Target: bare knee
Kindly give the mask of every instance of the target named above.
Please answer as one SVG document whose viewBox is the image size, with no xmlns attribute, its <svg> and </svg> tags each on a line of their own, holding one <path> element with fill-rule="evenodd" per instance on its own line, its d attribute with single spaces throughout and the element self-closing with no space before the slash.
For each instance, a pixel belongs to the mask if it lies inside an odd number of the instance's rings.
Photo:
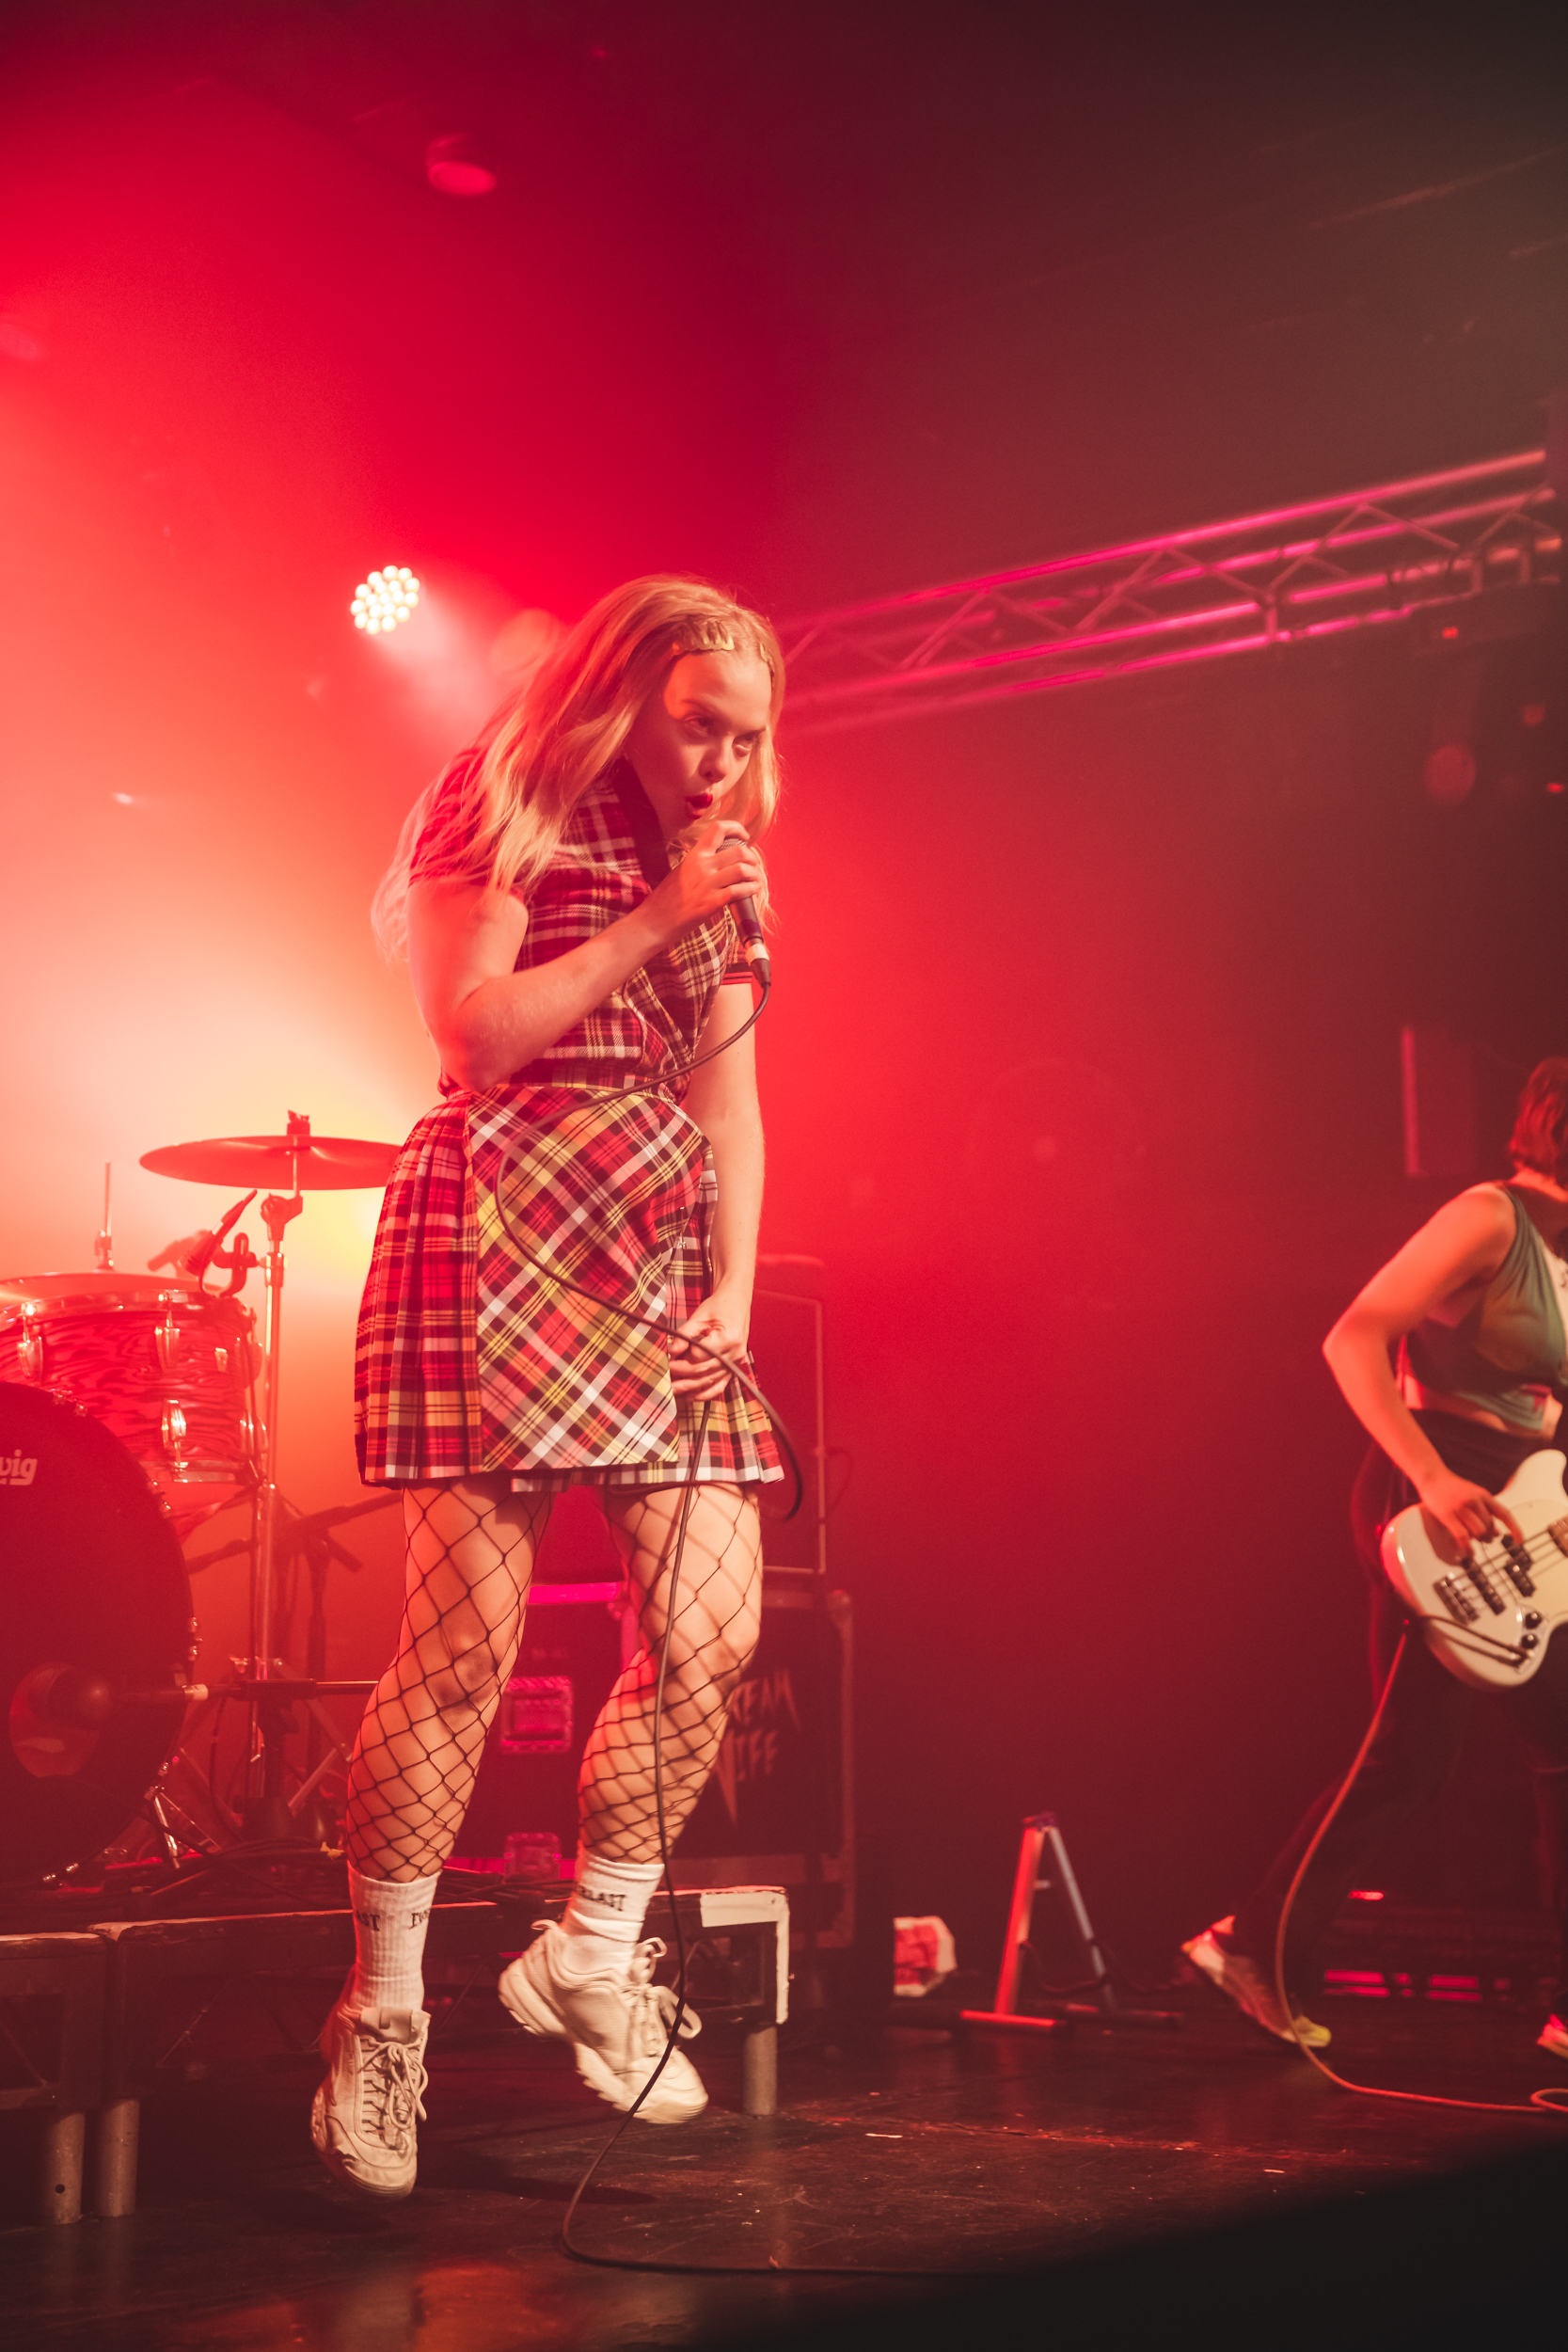
<svg viewBox="0 0 1568 2352">
<path fill-rule="evenodd" d="M 439 1660 L 424 1668 L 424 1684 L 436 1708 L 445 1715 L 490 1715 L 499 1702 L 503 1674 L 492 1651 L 486 1646 L 454 1653 L 448 1649 Z"/>
<path fill-rule="evenodd" d="M 752 1607 L 741 1610 L 723 1626 L 688 1648 L 682 1645 L 678 1626 L 671 1661 L 671 1676 L 687 1693 L 701 1689 L 717 1689 L 727 1701 L 741 1681 L 755 1653 L 760 1631 L 760 1613 Z"/>
</svg>

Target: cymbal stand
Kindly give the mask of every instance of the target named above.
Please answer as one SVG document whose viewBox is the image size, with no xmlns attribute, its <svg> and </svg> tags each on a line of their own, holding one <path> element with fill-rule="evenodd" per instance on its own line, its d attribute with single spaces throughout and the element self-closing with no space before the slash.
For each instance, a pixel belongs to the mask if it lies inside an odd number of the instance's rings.
<svg viewBox="0 0 1568 2352">
<path fill-rule="evenodd" d="M 273 1634 L 274 1595 L 279 1498 L 277 1479 L 281 1353 L 281 1309 L 285 1269 L 283 1237 L 287 1225 L 302 1213 L 304 1202 L 299 1179 L 299 1152 L 309 1143 L 309 1120 L 290 1112 L 287 1134 L 293 1152 L 293 1191 L 288 1197 L 269 1193 L 260 1206 L 270 1242 L 264 1264 L 266 1297 L 261 1477 L 256 1493 L 251 1597 L 251 1644 L 247 1677 L 253 1712 L 243 1815 L 246 1836 L 267 1839 L 288 1838 L 297 1834 L 281 1795 L 282 1741 L 293 1721 L 286 1700 L 275 1704 L 258 1686 L 274 1680 Z"/>
<path fill-rule="evenodd" d="M 286 1227 L 302 1213 L 304 1185 L 339 1189 L 385 1182 L 396 1156 L 392 1147 L 336 1137 L 313 1138 L 309 1117 L 290 1111 L 284 1136 L 245 1136 L 143 1153 L 141 1164 L 156 1172 L 214 1184 L 253 1173 L 276 1176 L 281 1160 L 292 1184 L 288 1194 L 269 1194 L 260 1207 L 271 1245 L 263 1262 L 253 1259 L 244 1234 L 228 1253 L 220 1246 L 256 1187 L 231 1210 L 181 1270 L 199 1278 L 210 1260 L 232 1269 L 227 1296 L 235 1295 L 250 1264 L 262 1263 L 267 1295 L 259 1454 L 253 1454 L 249 1649 L 236 1675 L 209 1693 L 215 1702 L 238 1701 L 249 1710 L 242 1843 L 307 1843 L 294 1820 L 327 1767 L 319 1757 L 318 1731 L 332 1757 L 345 1756 L 336 1724 L 321 1702 L 328 1696 L 365 1696 L 374 1686 L 366 1679 L 323 1681 L 325 1563 L 334 1556 L 352 1562 L 326 1532 L 331 1523 L 358 1510 L 304 1519 L 290 1511 L 277 1486 L 280 1424 L 281 1312 Z M 276 1653 L 275 1598 L 279 1548 L 285 1522 L 296 1529 L 310 1567 L 312 1608 L 308 1636 L 311 1672 L 297 1677 Z M 293 1725 L 292 1704 L 305 1703 L 313 1721 L 308 1780 L 287 1800 L 284 1739 Z M 192 1568 L 213 1565 L 237 1548 L 229 1545 L 188 1564 Z M 109 1250 L 107 1208 L 99 1250 L 103 1263 Z"/>
<path fill-rule="evenodd" d="M 285 1265 L 282 1243 L 285 1226 L 301 1213 L 305 1202 L 297 1186 L 292 1197 L 266 1196 L 260 1208 L 271 1240 L 264 1268 L 267 1294 L 262 1415 L 262 1464 L 256 1502 L 256 1546 L 253 1577 L 250 1669 L 253 1678 L 268 1679 L 272 1651 L 275 1559 L 279 1497 L 277 1480 L 281 1340 L 281 1308 Z"/>
</svg>

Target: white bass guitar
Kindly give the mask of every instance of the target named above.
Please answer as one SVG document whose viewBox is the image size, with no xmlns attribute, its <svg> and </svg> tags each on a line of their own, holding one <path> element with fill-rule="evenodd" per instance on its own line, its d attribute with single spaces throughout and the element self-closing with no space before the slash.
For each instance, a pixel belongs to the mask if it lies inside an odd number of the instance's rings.
<svg viewBox="0 0 1568 2352">
<path fill-rule="evenodd" d="M 1447 1531 L 1418 1502 L 1400 1512 L 1384 1529 L 1381 1547 L 1384 1569 L 1441 1662 L 1463 1682 L 1482 1689 L 1515 1688 L 1534 1674 L 1555 1626 L 1568 1619 L 1568 1496 L 1562 1481 L 1568 1459 L 1561 1451 L 1544 1449 L 1528 1456 L 1499 1495 L 1522 1529 L 1523 1542 L 1506 1534 L 1475 1544 L 1463 1557 Z"/>
</svg>

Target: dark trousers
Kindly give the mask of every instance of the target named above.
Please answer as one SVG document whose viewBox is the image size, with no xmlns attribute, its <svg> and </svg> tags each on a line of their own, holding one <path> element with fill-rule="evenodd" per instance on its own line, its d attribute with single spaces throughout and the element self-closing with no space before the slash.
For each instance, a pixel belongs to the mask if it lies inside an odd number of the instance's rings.
<svg viewBox="0 0 1568 2352">
<path fill-rule="evenodd" d="M 1504 1708 L 1520 1737 L 1532 1775 L 1552 1869 L 1554 1902 L 1564 1935 L 1557 2007 L 1568 2006 L 1568 1629 L 1552 1640 L 1535 1676 L 1518 1689 L 1482 1693 L 1458 1681 L 1430 1652 L 1418 1629 L 1412 1626 L 1375 1741 L 1297 1893 L 1288 1933 L 1288 1967 L 1293 1976 L 1304 1972 L 1350 1889 L 1366 1882 L 1368 1867 L 1389 1836 L 1440 1792 L 1455 1767 L 1473 1709 L 1479 1705 Z M 1352 1495 L 1352 1522 L 1356 1550 L 1370 1580 L 1370 1659 L 1374 1697 L 1384 1687 L 1405 1623 L 1402 1607 L 1382 1572 L 1378 1543 L 1386 1520 L 1416 1497 L 1407 1482 L 1375 1445 L 1369 1452 Z M 1271 1969 L 1279 1915 L 1295 1870 L 1339 1785 L 1338 1780 L 1316 1800 L 1237 1915 L 1227 1943 Z M 1424 1412 L 1417 1415 L 1448 1467 L 1496 1493 L 1541 1440 L 1511 1437 L 1449 1416 Z"/>
</svg>

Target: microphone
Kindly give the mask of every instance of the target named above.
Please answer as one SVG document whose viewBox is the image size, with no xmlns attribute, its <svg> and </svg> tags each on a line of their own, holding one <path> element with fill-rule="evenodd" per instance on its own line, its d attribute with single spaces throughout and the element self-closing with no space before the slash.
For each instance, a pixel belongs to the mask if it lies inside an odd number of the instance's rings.
<svg viewBox="0 0 1568 2352">
<path fill-rule="evenodd" d="M 766 993 L 771 986 L 770 960 L 761 922 L 752 898 L 749 896 L 729 901 L 730 911 L 735 920 L 741 946 L 753 976 Z M 727 837 L 717 846 L 721 850 L 736 846 L 750 848 L 752 844 L 743 827 L 736 821 L 731 819 Z"/>
<path fill-rule="evenodd" d="M 762 926 L 752 898 L 747 897 L 730 901 L 730 908 L 737 928 L 743 950 L 757 980 L 766 990 L 771 986 L 770 960 Z"/>
<path fill-rule="evenodd" d="M 191 1279 L 199 1280 L 228 1234 L 245 1210 L 257 1196 L 254 1187 L 226 1214 L 217 1229 L 206 1236 L 205 1240 L 190 1252 L 184 1263 L 184 1270 Z"/>
</svg>

